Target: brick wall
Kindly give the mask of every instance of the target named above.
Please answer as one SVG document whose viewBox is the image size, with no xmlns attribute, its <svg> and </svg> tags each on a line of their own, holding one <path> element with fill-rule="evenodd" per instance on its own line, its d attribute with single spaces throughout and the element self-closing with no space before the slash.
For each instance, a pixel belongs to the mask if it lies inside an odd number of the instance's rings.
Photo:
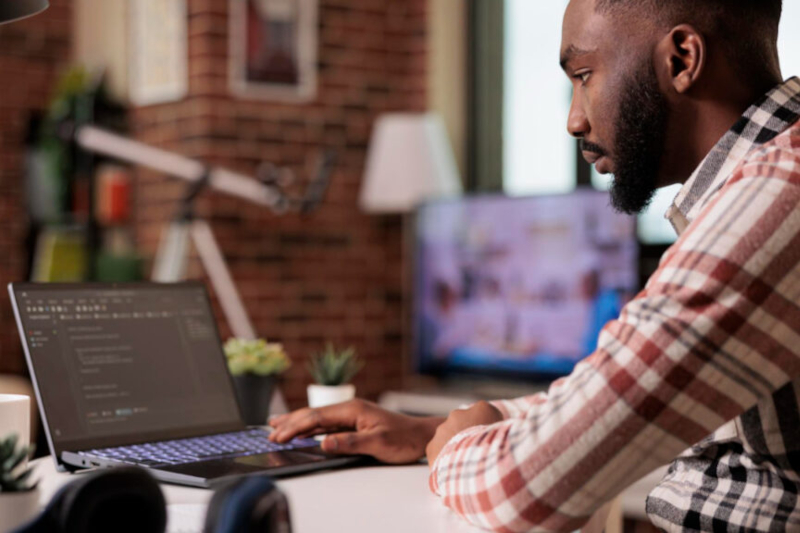
<svg viewBox="0 0 800 533">
<path fill-rule="evenodd" d="M 426 0 L 320 0 L 319 41 L 319 88 L 317 98 L 308 104 L 294 105 L 231 98 L 228 89 L 228 0 L 189 0 L 190 95 L 182 102 L 131 110 L 135 136 L 140 140 L 251 174 L 262 160 L 292 167 L 303 177 L 305 163 L 323 147 L 336 149 L 338 161 L 326 202 L 315 214 L 278 216 L 240 201 L 209 194 L 202 200 L 201 211 L 210 219 L 259 335 L 283 342 L 294 362 L 283 387 L 292 406 L 303 404 L 308 379 L 304 360 L 327 341 L 356 347 L 368 363 L 356 381 L 361 396 L 373 398 L 383 390 L 399 386 L 403 370 L 401 360 L 403 343 L 402 222 L 399 217 L 366 215 L 358 211 L 357 202 L 369 135 L 376 115 L 390 111 L 423 111 L 426 103 Z M 45 108 L 56 78 L 67 65 L 72 40 L 70 0 L 51 0 L 51 9 L 41 16 L 0 28 L 0 118 L 0 285 L 23 278 L 26 268 L 25 237 L 27 222 L 24 206 L 22 146 L 29 113 Z M 152 259 L 163 224 L 173 212 L 183 185 L 150 173 L 139 172 L 136 191 L 136 234 L 139 247 Z M 24 372 L 24 365 L 7 296 L 0 290 L 0 372 Z M 227 325 L 220 321 L 224 337 L 229 334 Z"/>
<path fill-rule="evenodd" d="M 134 134 L 144 141 L 247 173 L 253 173 L 262 159 L 293 168 L 303 177 L 305 163 L 323 147 L 336 149 L 338 161 L 326 202 L 314 214 L 277 216 L 248 203 L 207 192 L 200 208 L 211 222 L 259 335 L 283 342 L 295 364 L 285 377 L 284 390 L 292 406 L 303 405 L 308 378 L 304 359 L 329 341 L 341 346 L 354 345 L 368 363 L 356 381 L 360 396 L 374 398 L 383 390 L 401 385 L 403 340 L 402 221 L 399 217 L 367 216 L 356 208 L 369 136 L 376 115 L 389 111 L 423 111 L 426 103 L 426 0 L 320 0 L 319 37 L 319 88 L 317 98 L 308 104 L 294 105 L 231 98 L 228 88 L 228 0 L 189 0 L 190 95 L 182 102 L 136 109 L 133 114 Z M 138 177 L 136 216 L 137 240 L 142 250 L 152 257 L 164 222 L 170 217 L 183 185 L 143 171 Z M 222 322 L 223 336 L 229 332 Z"/>
<path fill-rule="evenodd" d="M 24 203 L 23 167 L 23 145 L 29 118 L 32 111 L 45 109 L 55 81 L 69 60 L 71 41 L 70 29 L 71 9 L 69 0 L 51 0 L 51 8 L 44 14 L 27 20 L 0 27 L 0 225 L 0 335 L 0 372 L 24 373 L 24 362 L 10 304 L 5 287 L 8 282 L 21 280 L 26 271 L 27 253 L 25 245 L 27 218 Z"/>
</svg>

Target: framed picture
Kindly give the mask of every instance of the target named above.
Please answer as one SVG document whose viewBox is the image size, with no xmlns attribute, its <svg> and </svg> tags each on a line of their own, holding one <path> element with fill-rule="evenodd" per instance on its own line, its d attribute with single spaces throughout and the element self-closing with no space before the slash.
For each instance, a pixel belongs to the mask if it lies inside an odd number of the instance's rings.
<svg viewBox="0 0 800 533">
<path fill-rule="evenodd" d="M 129 83 L 131 103 L 143 106 L 180 100 L 184 98 L 188 91 L 188 78 L 187 9 L 186 0 L 137 0 L 130 3 L 130 76 Z"/>
<path fill-rule="evenodd" d="M 314 99 L 317 91 L 317 36 L 318 0 L 230 0 L 230 80 L 232 93 L 243 98 L 300 102 Z"/>
</svg>

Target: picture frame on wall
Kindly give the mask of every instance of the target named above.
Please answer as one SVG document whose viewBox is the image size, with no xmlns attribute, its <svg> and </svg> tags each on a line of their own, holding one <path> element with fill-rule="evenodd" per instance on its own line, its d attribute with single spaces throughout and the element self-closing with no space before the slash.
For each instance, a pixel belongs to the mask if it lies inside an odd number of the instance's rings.
<svg viewBox="0 0 800 533">
<path fill-rule="evenodd" d="M 318 0 L 230 0 L 230 84 L 232 93 L 239 98 L 297 102 L 305 102 L 315 99 L 317 91 Z"/>
<path fill-rule="evenodd" d="M 129 3 L 130 23 L 130 39 L 129 94 L 132 104 L 139 106 L 144 106 L 179 101 L 188 94 L 188 23 L 187 0 L 137 0 Z"/>
</svg>

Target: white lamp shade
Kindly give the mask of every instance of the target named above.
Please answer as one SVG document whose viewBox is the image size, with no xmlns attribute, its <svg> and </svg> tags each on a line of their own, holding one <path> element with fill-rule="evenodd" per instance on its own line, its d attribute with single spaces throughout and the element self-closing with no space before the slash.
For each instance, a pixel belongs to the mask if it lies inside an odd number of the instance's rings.
<svg viewBox="0 0 800 533">
<path fill-rule="evenodd" d="M 377 120 L 370 143 L 360 201 L 361 209 L 373 213 L 404 213 L 412 210 L 424 200 L 455 196 L 461 193 L 461 183 L 454 156 L 442 120 L 435 114 L 386 114 Z"/>
</svg>

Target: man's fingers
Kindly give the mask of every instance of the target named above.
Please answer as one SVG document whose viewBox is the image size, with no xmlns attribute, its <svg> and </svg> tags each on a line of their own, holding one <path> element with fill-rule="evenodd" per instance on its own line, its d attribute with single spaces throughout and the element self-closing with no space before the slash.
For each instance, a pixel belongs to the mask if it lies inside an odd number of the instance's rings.
<svg viewBox="0 0 800 533">
<path fill-rule="evenodd" d="M 269 421 L 275 430 L 269 437 L 276 442 L 285 442 L 300 435 L 308 434 L 318 430 L 348 428 L 355 428 L 359 405 L 356 401 L 315 409 L 303 409 L 285 416 Z"/>
<path fill-rule="evenodd" d="M 292 438 L 300 439 L 304 439 L 314 437 L 320 435 L 351 431 L 354 428 L 346 427 L 334 427 L 322 428 L 318 427 L 305 432 L 299 433 Z"/>
<path fill-rule="evenodd" d="M 380 452 L 378 445 L 381 434 L 374 432 L 344 432 L 342 433 L 330 434 L 325 438 L 321 444 L 322 450 L 329 453 L 340 454 L 353 454 L 370 455 L 375 456 L 375 454 Z"/>
<path fill-rule="evenodd" d="M 404 445 L 402 436 L 395 436 L 393 440 L 385 430 L 377 430 L 329 434 L 321 444 L 322 451 L 333 454 L 364 455 L 373 457 L 378 460 L 389 464 L 408 464 L 417 461 L 421 456 L 420 451 Z"/>
<path fill-rule="evenodd" d="M 279 424 L 287 418 L 291 414 L 285 414 L 281 415 L 274 415 L 269 417 L 268 421 L 268 425 L 275 427 L 276 424 Z"/>
</svg>

